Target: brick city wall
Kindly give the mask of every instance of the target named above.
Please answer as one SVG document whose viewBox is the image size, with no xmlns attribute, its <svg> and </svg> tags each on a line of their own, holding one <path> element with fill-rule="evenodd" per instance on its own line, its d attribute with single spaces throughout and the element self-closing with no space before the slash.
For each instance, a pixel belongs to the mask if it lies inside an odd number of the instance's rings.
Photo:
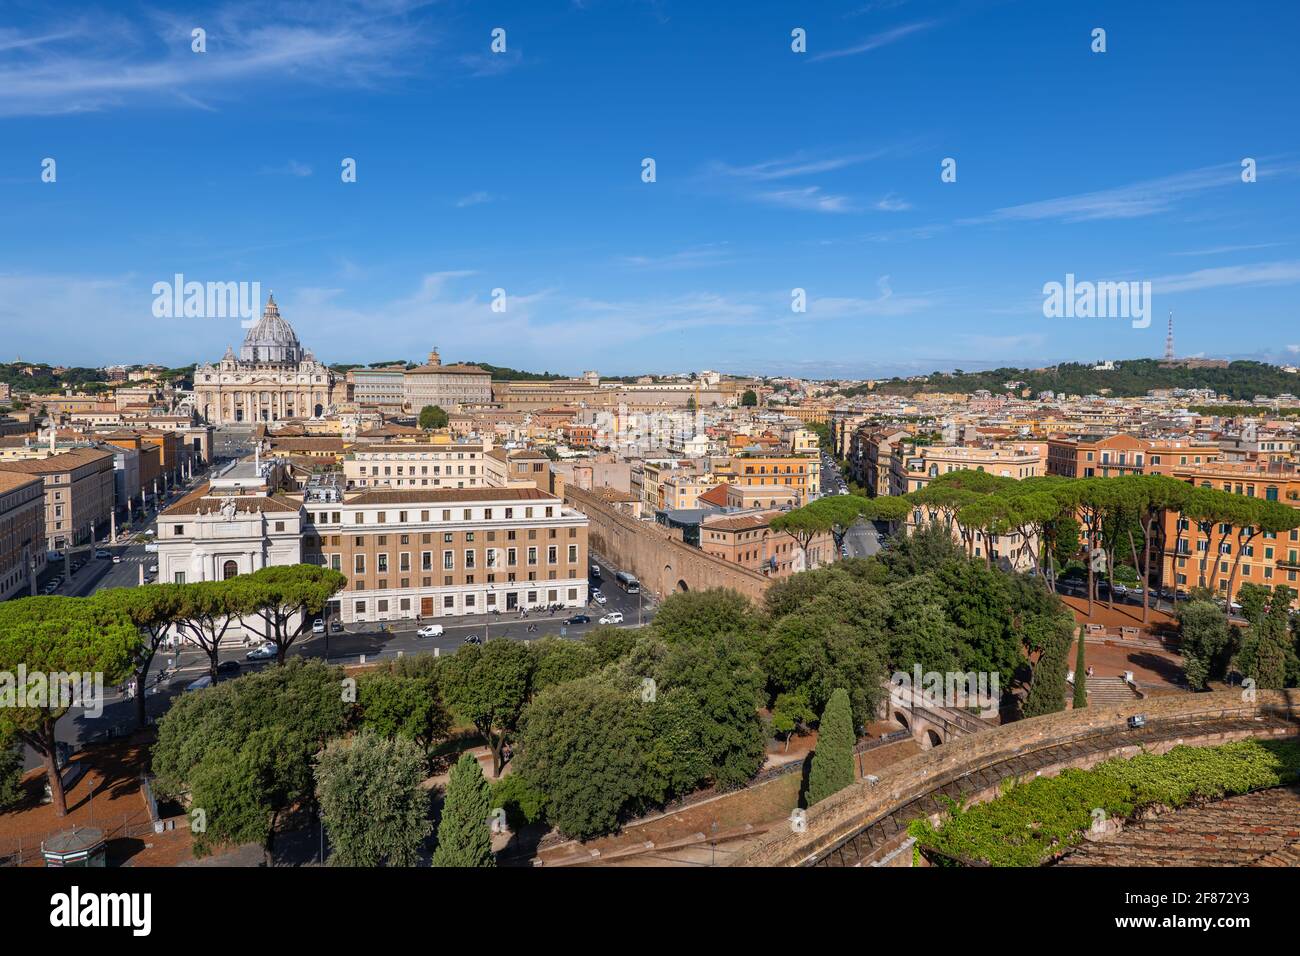
<svg viewBox="0 0 1300 956">
<path fill-rule="evenodd" d="M 1246 718 L 1272 715 L 1300 721 L 1300 690 L 1258 692 L 1256 701 L 1244 701 L 1240 690 L 1156 698 L 1115 707 L 1085 708 L 1014 722 L 985 733 L 959 738 L 881 771 L 875 787 L 860 781 L 807 810 L 805 832 L 773 832 L 732 865 L 753 866 L 797 866 L 824 852 L 891 809 L 932 791 L 946 780 L 963 773 L 973 772 L 1020 753 L 1084 734 L 1123 730 L 1130 715 L 1142 713 L 1150 720 Z M 1225 742 L 1212 736 L 1202 741 L 1189 732 L 1187 740 L 1207 744 Z M 1077 763 L 1068 759 L 1061 761 L 1061 768 Z"/>
<path fill-rule="evenodd" d="M 564 490 L 565 502 L 586 514 L 590 520 L 588 532 L 589 547 L 623 570 L 629 571 L 646 587 L 662 598 L 682 589 L 693 590 L 728 588 L 738 591 L 759 604 L 771 581 L 765 576 L 717 558 L 686 544 L 673 532 L 653 522 L 639 520 L 623 513 L 593 494 L 567 485 Z"/>
</svg>

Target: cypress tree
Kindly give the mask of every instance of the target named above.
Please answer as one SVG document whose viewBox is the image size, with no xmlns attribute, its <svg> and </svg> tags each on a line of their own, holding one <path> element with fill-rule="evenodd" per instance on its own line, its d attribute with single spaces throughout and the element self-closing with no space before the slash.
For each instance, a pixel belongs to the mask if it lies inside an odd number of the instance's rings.
<svg viewBox="0 0 1300 956">
<path fill-rule="evenodd" d="M 450 772 L 441 819 L 438 829 L 438 844 L 431 861 L 434 867 L 494 867 L 496 862 L 492 853 L 489 820 L 491 809 L 491 792 L 478 761 L 469 753 L 465 751 Z"/>
<path fill-rule="evenodd" d="M 1053 624 L 1042 642 L 1042 650 L 1035 668 L 1029 692 L 1022 707 L 1023 717 L 1035 717 L 1063 710 L 1068 660 L 1068 649 L 1073 633 L 1072 625 L 1066 624 Z"/>
<path fill-rule="evenodd" d="M 808 806 L 813 805 L 853 783 L 855 779 L 853 752 L 856 736 L 853 729 L 850 702 L 846 691 L 840 687 L 833 692 L 821 717 L 817 746 L 812 759 L 807 796 Z"/>
<path fill-rule="evenodd" d="M 1081 624 L 1078 635 L 1078 645 L 1075 669 L 1075 676 L 1073 706 L 1076 709 L 1085 708 L 1087 704 L 1087 687 L 1085 653 L 1085 628 Z"/>
</svg>

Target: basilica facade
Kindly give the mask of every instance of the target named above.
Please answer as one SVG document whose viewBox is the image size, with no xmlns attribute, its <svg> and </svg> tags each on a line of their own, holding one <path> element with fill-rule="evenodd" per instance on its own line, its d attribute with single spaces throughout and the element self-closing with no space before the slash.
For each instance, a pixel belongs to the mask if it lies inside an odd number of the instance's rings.
<svg viewBox="0 0 1300 956">
<path fill-rule="evenodd" d="M 319 418 L 332 412 L 335 405 L 346 400 L 345 380 L 316 359 L 311 351 L 303 349 L 293 329 L 280 315 L 272 294 L 260 319 L 247 333 L 238 356 L 229 347 L 218 364 L 204 363 L 196 367 L 194 375 L 195 410 L 208 424 L 217 425 L 270 422 L 296 418 Z"/>
</svg>

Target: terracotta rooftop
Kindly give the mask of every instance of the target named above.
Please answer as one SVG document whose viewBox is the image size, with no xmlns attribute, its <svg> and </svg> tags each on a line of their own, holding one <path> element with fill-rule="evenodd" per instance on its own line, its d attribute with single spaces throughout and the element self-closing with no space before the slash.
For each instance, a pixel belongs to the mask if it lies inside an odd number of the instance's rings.
<svg viewBox="0 0 1300 956">
<path fill-rule="evenodd" d="M 41 477 L 12 472 L 0 471 L 0 493 L 9 493 L 26 485 L 40 483 Z"/>
<path fill-rule="evenodd" d="M 273 495 L 235 495 L 221 496 L 208 494 L 209 485 L 205 484 L 160 513 L 160 517 L 182 515 L 195 515 L 205 512 L 217 512 L 226 501 L 235 500 L 237 512 L 262 512 L 292 513 L 300 511 L 301 503 L 278 493 Z"/>
<path fill-rule="evenodd" d="M 11 460 L 0 460 L 0 470 L 33 474 L 48 474 L 65 472 L 81 466 L 105 459 L 111 460 L 113 455 L 109 452 L 91 448 L 76 448 L 65 451 L 61 451 L 50 457 L 39 459 Z"/>
</svg>

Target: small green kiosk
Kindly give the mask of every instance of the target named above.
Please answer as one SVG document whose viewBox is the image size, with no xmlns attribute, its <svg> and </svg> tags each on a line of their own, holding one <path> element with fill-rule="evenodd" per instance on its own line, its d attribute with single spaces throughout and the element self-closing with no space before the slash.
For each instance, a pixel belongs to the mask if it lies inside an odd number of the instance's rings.
<svg viewBox="0 0 1300 956">
<path fill-rule="evenodd" d="M 74 827 L 42 842 L 41 849 L 45 867 L 106 867 L 106 843 L 101 829 L 88 827 Z"/>
</svg>

